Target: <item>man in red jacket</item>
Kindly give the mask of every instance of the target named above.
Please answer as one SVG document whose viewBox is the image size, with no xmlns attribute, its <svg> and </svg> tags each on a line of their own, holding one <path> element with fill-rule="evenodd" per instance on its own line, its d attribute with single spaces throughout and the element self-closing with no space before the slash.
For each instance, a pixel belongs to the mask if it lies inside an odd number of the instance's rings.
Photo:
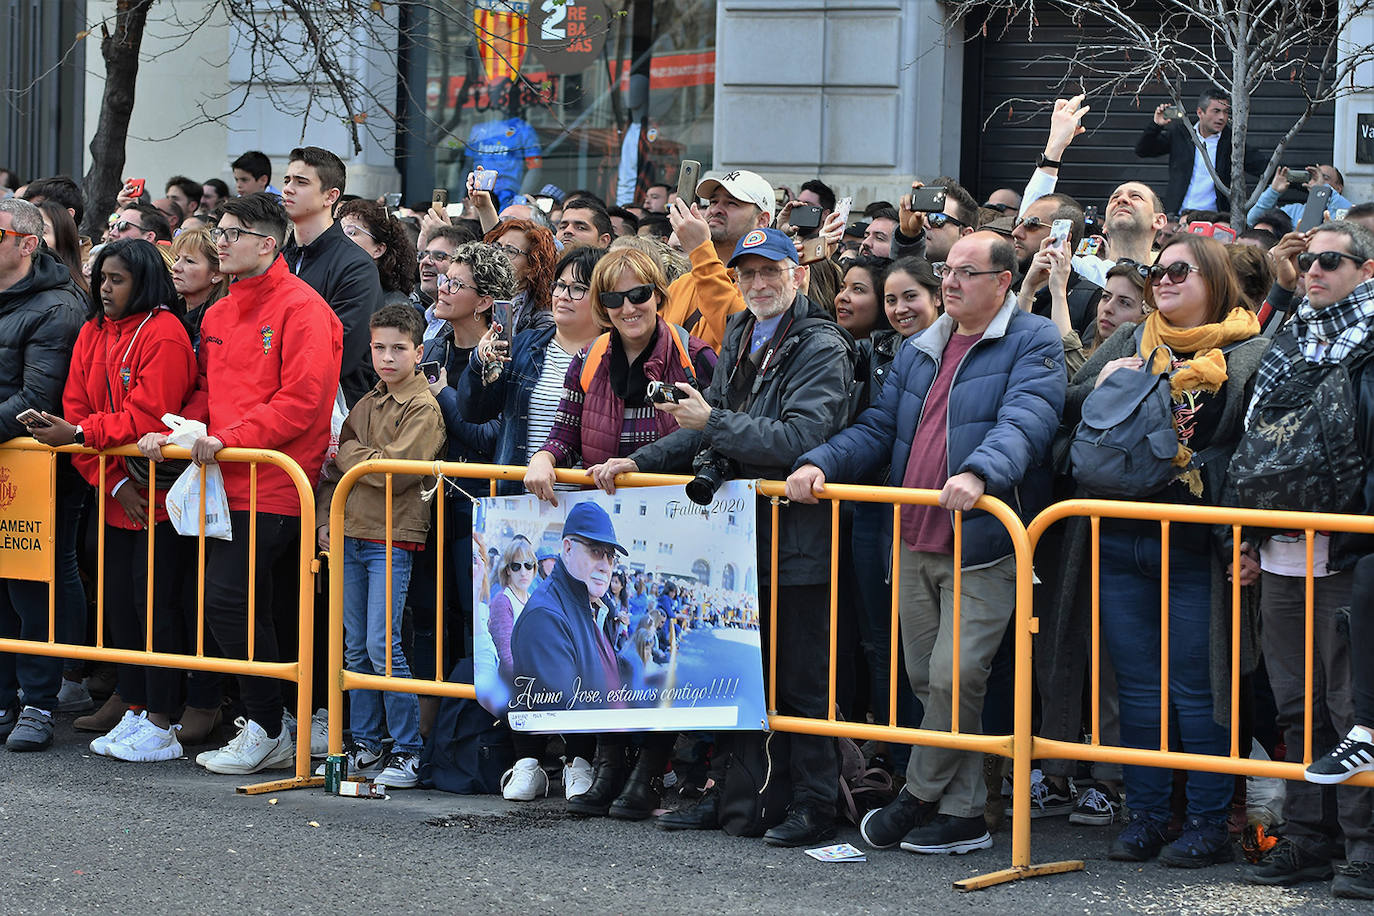
<svg viewBox="0 0 1374 916">
<path fill-rule="evenodd" d="M 203 321 L 197 389 L 183 411 L 188 419 L 205 420 L 208 434 L 195 442 L 191 453 L 197 463 L 214 463 L 216 454 L 224 447 L 275 449 L 291 457 L 316 484 L 325 456 L 342 355 L 342 325 L 332 309 L 308 284 L 292 275 L 279 253 L 286 234 L 287 215 L 274 195 L 257 193 L 227 201 L 216 235 L 221 272 L 235 278 L 229 295 L 208 311 Z M 255 661 L 278 661 L 274 595 L 288 626 L 295 582 L 274 582 L 274 565 L 298 548 L 300 506 L 296 489 L 284 472 L 265 465 L 259 466 L 255 506 L 250 499 L 250 465 L 229 462 L 221 467 L 230 509 L 233 540 L 212 542 L 205 566 L 206 621 L 225 657 L 247 658 L 249 531 L 251 512 L 256 509 Z M 213 772 L 239 774 L 290 766 L 296 752 L 289 730 L 283 728 L 281 692 L 275 679 L 240 677 L 247 722 L 227 747 L 199 755 L 196 762 Z M 158 434 L 140 442 L 146 454 L 159 460 L 166 437 Z"/>
</svg>

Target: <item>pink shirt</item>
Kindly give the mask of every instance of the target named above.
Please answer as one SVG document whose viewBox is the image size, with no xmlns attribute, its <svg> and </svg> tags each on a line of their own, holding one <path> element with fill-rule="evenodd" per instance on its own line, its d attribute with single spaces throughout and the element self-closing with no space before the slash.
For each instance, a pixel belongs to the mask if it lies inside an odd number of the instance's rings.
<svg viewBox="0 0 1374 916">
<path fill-rule="evenodd" d="M 946 345 L 937 374 L 925 399 L 922 414 L 915 433 L 903 479 L 903 487 L 940 490 L 948 480 L 947 424 L 949 395 L 956 370 L 964 357 L 982 335 L 963 335 L 954 333 Z M 946 554 L 953 554 L 953 529 L 951 513 L 937 506 L 907 506 L 901 509 L 901 537 L 910 550 Z"/>
</svg>

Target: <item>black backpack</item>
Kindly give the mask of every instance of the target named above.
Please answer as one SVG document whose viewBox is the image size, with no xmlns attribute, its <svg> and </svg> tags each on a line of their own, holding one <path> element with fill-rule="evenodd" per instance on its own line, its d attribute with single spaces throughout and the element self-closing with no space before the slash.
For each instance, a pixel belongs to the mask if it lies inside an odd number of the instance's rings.
<svg viewBox="0 0 1374 916">
<path fill-rule="evenodd" d="M 719 792 L 718 822 L 724 833 L 733 836 L 758 837 L 784 820 L 792 794 L 790 775 L 790 735 L 779 732 L 739 732 L 717 741 L 728 745 L 726 766 Z"/>
<path fill-rule="evenodd" d="M 501 775 L 514 764 L 515 756 L 510 732 L 504 720 L 497 719 L 474 699 L 445 697 L 441 699 L 433 727 L 421 754 L 420 779 L 422 785 L 457 794 L 496 794 L 501 792 Z M 473 684 L 473 661 L 469 658 L 460 661 L 448 678 L 449 682 Z"/>
<path fill-rule="evenodd" d="M 1364 461 L 1359 439 L 1358 414 L 1348 364 L 1316 365 L 1304 362 L 1264 395 L 1252 411 L 1250 421 L 1228 467 L 1227 502 L 1248 508 L 1343 513 L 1358 505 L 1363 493 Z"/>
<path fill-rule="evenodd" d="M 1070 470 L 1076 482 L 1091 495 L 1107 498 L 1135 499 L 1157 493 L 1186 471 L 1199 468 L 1225 453 L 1229 446 L 1219 445 L 1195 453 L 1186 468 L 1173 464 L 1179 445 L 1173 421 L 1173 403 L 1170 388 L 1170 373 L 1153 374 L 1149 369 L 1158 348 L 1146 357 L 1142 369 L 1117 368 L 1082 401 L 1081 418 L 1069 446 Z M 1134 337 L 1138 350 L 1143 337 L 1143 326 L 1137 326 Z M 1243 340 L 1220 349 L 1225 354 L 1242 344 Z"/>
</svg>

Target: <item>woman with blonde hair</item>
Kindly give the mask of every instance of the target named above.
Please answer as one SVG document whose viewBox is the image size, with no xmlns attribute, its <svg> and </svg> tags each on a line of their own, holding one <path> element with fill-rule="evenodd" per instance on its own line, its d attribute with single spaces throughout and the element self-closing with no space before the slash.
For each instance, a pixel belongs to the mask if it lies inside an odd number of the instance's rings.
<svg viewBox="0 0 1374 916">
<path fill-rule="evenodd" d="M 193 347 L 198 351 L 200 340 L 200 327 L 205 313 L 212 304 L 228 294 L 228 277 L 220 272 L 217 248 L 207 228 L 184 229 L 171 243 L 170 252 L 172 257 L 171 272 L 173 286 L 185 305 L 184 321 L 190 334 Z"/>
</svg>

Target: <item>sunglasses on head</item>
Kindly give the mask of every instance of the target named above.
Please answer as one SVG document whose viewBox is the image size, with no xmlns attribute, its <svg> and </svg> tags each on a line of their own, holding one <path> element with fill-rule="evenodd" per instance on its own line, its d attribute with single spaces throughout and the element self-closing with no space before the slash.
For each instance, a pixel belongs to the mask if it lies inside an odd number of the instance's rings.
<svg viewBox="0 0 1374 916">
<path fill-rule="evenodd" d="M 1157 264 L 1150 267 L 1148 280 L 1153 285 L 1159 285 L 1166 276 L 1172 284 L 1177 284 L 1184 282 L 1190 272 L 1200 269 L 1184 261 L 1178 261 L 1166 266 Z"/>
<path fill-rule="evenodd" d="M 1142 279 L 1149 279 L 1151 269 L 1149 265 L 1143 264 L 1132 259 L 1128 258 L 1122 258 L 1117 261 L 1117 266 L 1125 266 L 1130 268 L 1137 272 Z"/>
<path fill-rule="evenodd" d="M 642 284 L 623 292 L 607 291 L 600 292 L 598 297 L 602 306 L 608 310 L 620 309 L 627 298 L 632 304 L 642 304 L 648 301 L 653 294 L 654 290 L 653 286 L 649 284 Z"/>
<path fill-rule="evenodd" d="M 512 561 L 507 566 L 507 571 L 514 573 L 523 569 L 527 571 L 533 571 L 537 564 L 534 562 L 528 562 Z"/>
<path fill-rule="evenodd" d="M 1339 268 L 1342 259 L 1348 259 L 1358 265 L 1363 264 L 1363 260 L 1348 253 L 1332 251 L 1325 251 L 1320 253 L 1310 252 L 1304 252 L 1298 255 L 1297 262 L 1300 269 L 1305 272 L 1309 270 L 1315 262 L 1324 271 L 1330 272 Z"/>
</svg>

